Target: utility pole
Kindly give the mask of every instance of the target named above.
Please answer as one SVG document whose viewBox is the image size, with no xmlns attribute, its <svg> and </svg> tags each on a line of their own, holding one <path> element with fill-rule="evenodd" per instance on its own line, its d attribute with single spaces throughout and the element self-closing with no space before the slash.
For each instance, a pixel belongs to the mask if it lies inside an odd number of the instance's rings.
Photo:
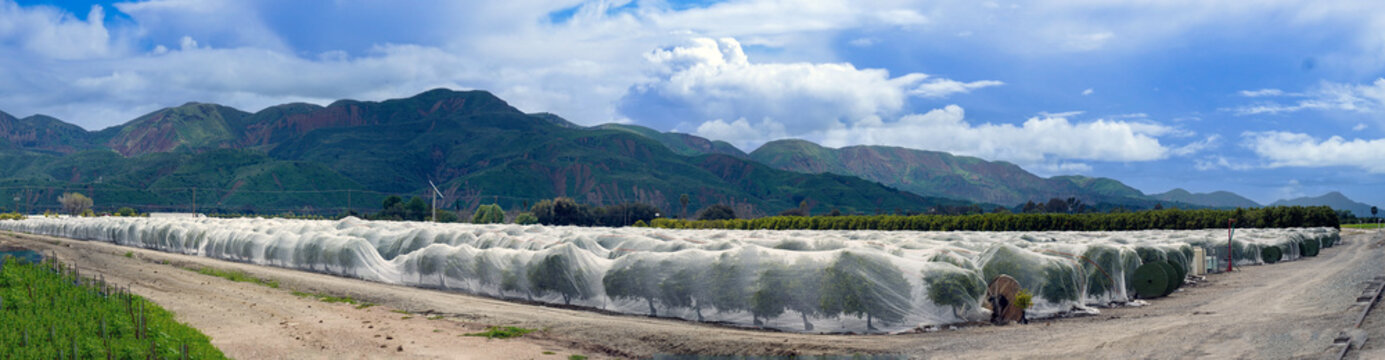
<svg viewBox="0 0 1385 360">
<path fill-rule="evenodd" d="M 432 221 L 436 223 L 437 222 L 436 211 L 436 203 L 438 198 L 442 196 L 442 194 L 431 180 L 429 180 L 429 184 L 433 191 L 432 202 Z"/>
</svg>

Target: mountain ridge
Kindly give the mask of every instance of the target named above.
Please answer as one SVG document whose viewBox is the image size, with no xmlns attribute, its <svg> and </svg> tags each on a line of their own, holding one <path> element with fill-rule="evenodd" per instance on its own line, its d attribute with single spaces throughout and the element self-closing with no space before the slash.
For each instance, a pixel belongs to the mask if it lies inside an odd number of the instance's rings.
<svg viewBox="0 0 1385 360">
<path fill-rule="evenodd" d="M 1290 206 L 1301 205 L 1312 206 L 1325 205 L 1337 210 L 1344 210 L 1351 211 L 1356 217 L 1369 217 L 1371 205 L 1355 201 L 1337 191 L 1332 191 L 1322 195 L 1313 197 L 1307 196 L 1289 199 L 1281 199 L 1270 204 L 1270 206 Z"/>
<path fill-rule="evenodd" d="M 260 204 L 279 204 L 275 211 L 293 207 L 284 191 L 306 190 L 300 211 L 369 207 L 384 194 L 422 194 L 432 180 L 443 190 L 442 208 L 467 209 L 492 201 L 512 210 L 547 198 L 566 196 L 597 205 L 631 201 L 651 203 L 671 214 L 689 212 L 714 203 L 730 204 L 743 216 L 771 215 L 806 202 L 851 213 L 868 213 L 899 209 L 918 212 L 968 205 L 965 201 L 921 196 L 852 177 L 805 174 L 777 170 L 732 154 L 698 154 L 699 149 L 718 151 L 717 142 L 700 142 L 696 137 L 674 135 L 657 142 L 635 127 L 575 128 L 560 125 L 542 115 L 525 114 L 489 92 L 434 89 L 406 98 L 372 101 L 340 100 L 324 107 L 308 104 L 285 104 L 250 113 L 214 104 L 191 103 L 155 111 L 117 126 L 86 132 L 72 151 L 47 152 L 38 144 L 16 144 L 0 157 L 0 169 L 12 169 L 0 182 L 27 190 L 19 204 L 0 197 L 0 205 L 32 208 L 38 203 L 49 204 L 62 189 L 87 189 L 100 205 L 120 203 L 172 207 L 191 202 L 195 191 L 200 207 L 253 212 L 267 211 Z M 694 156 L 676 154 L 666 142 L 686 145 Z M 687 212 L 678 200 L 682 194 L 690 195 Z"/>
</svg>

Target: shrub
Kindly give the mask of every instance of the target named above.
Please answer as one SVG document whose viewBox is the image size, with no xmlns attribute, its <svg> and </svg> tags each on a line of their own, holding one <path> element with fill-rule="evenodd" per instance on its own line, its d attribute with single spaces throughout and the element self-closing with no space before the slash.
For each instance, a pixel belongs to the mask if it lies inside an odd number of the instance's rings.
<svg viewBox="0 0 1385 360">
<path fill-rule="evenodd" d="M 524 212 L 519 214 L 515 219 L 515 224 L 523 225 L 527 225 L 538 224 L 539 222 L 538 218 L 532 213 L 528 212 Z"/>
<path fill-rule="evenodd" d="M 504 212 L 497 204 L 491 204 L 487 205 L 480 205 L 472 217 L 471 222 L 475 224 L 496 224 L 504 222 Z"/>
</svg>

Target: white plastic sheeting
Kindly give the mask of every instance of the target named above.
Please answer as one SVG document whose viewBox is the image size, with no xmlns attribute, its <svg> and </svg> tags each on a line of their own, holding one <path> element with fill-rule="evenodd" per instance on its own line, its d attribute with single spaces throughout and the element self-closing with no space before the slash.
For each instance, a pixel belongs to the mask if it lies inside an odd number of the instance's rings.
<svg viewBox="0 0 1385 360">
<path fill-rule="evenodd" d="M 1136 267 L 1147 261 L 1171 261 L 1187 268 L 1193 246 L 1226 247 L 1226 230 L 1105 232 L 987 232 L 686 230 L 447 224 L 358 220 L 320 221 L 271 219 L 107 218 L 0 220 L 0 229 L 110 243 L 243 262 L 327 273 L 386 283 L 452 290 L 487 296 L 602 309 L 616 312 L 812 332 L 888 332 L 988 318 L 982 306 L 987 281 L 1000 274 L 1011 275 L 1035 296 L 1031 317 L 1041 317 L 1131 300 L 1127 285 Z M 1281 246 L 1286 261 L 1300 258 L 1297 243 L 1339 237 L 1336 229 L 1237 229 L 1232 255 L 1242 265 L 1259 263 L 1260 247 Z"/>
</svg>

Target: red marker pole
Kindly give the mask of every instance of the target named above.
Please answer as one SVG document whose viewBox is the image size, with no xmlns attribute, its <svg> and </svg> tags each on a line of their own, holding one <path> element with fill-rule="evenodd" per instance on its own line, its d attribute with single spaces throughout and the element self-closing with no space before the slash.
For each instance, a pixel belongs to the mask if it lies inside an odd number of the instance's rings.
<svg viewBox="0 0 1385 360">
<path fill-rule="evenodd" d="M 1232 267 L 1233 263 L 1232 245 L 1232 241 L 1234 230 L 1235 219 L 1228 219 L 1228 257 L 1227 272 L 1233 271 Z"/>
</svg>

